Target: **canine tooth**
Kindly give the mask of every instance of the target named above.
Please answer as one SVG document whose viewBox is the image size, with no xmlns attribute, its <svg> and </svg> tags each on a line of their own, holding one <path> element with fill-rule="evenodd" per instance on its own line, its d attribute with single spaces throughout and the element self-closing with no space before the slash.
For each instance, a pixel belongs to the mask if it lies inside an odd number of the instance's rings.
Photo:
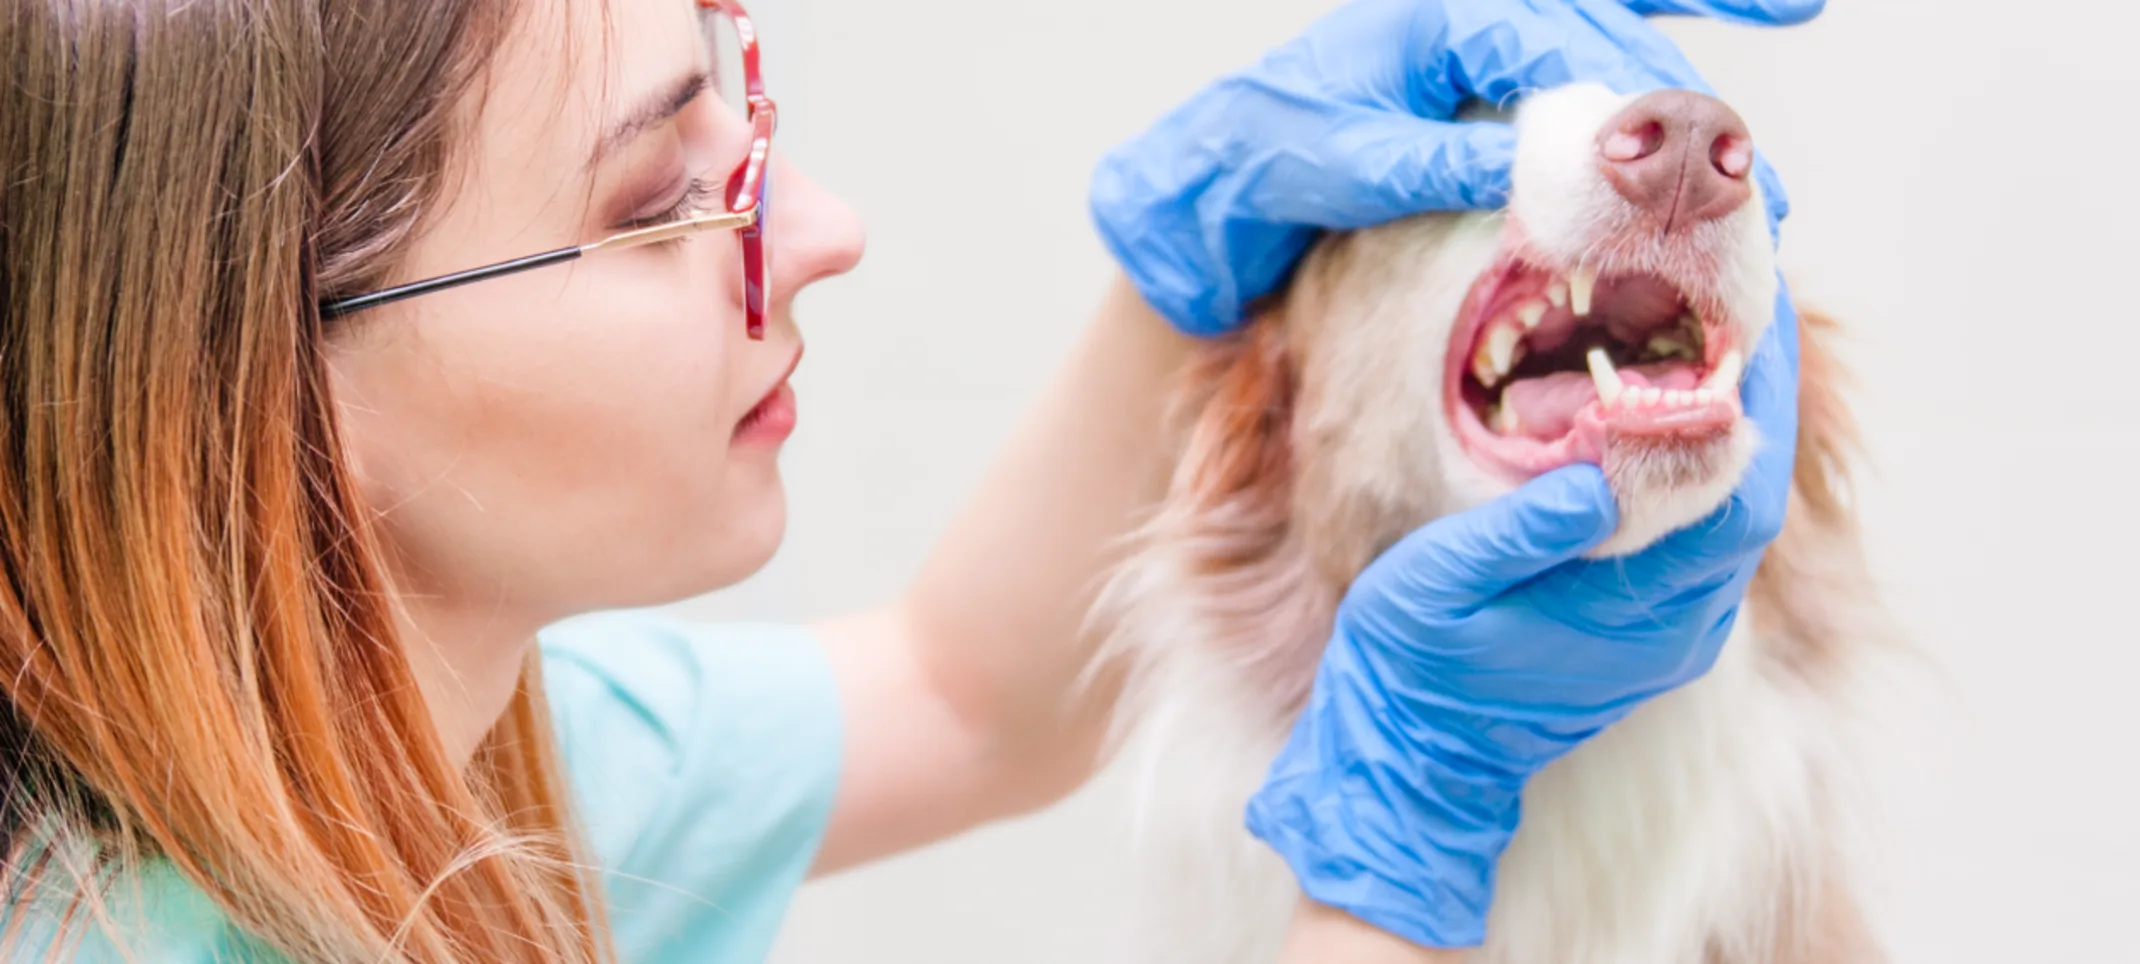
<svg viewBox="0 0 2140 964">
<path fill-rule="evenodd" d="M 1476 348 L 1472 364 L 1473 374 L 1483 386 L 1490 388 L 1498 384 L 1509 372 L 1524 353 L 1521 343 L 1522 332 L 1512 324 L 1494 323 Z"/>
<path fill-rule="evenodd" d="M 1522 331 L 1507 325 L 1497 325 L 1490 331 L 1485 344 L 1491 365 L 1498 375 L 1507 375 L 1521 355 Z"/>
<path fill-rule="evenodd" d="M 1602 405 L 1609 407 L 1619 400 L 1626 387 L 1602 347 L 1594 347 L 1586 354 L 1586 360 Z"/>
<path fill-rule="evenodd" d="M 1565 306 L 1568 298 L 1568 289 L 1564 283 L 1556 280 L 1550 284 L 1546 290 L 1546 296 L 1552 307 L 1558 308 Z"/>
<path fill-rule="evenodd" d="M 1505 436 L 1513 436 L 1520 433 L 1520 421 L 1512 408 L 1505 406 L 1497 406 L 1490 415 L 1489 426 L 1495 433 Z"/>
<path fill-rule="evenodd" d="M 1735 391 L 1743 373 L 1743 357 L 1738 350 L 1732 349 L 1724 353 L 1711 375 L 1702 383 L 1702 387 L 1712 389 L 1722 395 Z"/>
<path fill-rule="evenodd" d="M 1596 270 L 1586 267 L 1579 267 L 1569 276 L 1569 282 L 1572 311 L 1578 317 L 1586 317 L 1591 309 L 1592 297 L 1597 279 Z"/>
<path fill-rule="evenodd" d="M 1547 309 L 1544 303 L 1536 301 L 1527 301 L 1517 309 L 1516 316 L 1526 330 L 1535 330 L 1542 320 L 1544 314 Z"/>
<path fill-rule="evenodd" d="M 1500 379 L 1500 375 L 1494 371 L 1483 344 L 1474 356 L 1472 367 L 1472 373 L 1482 386 L 1489 388 L 1495 387 Z"/>
</svg>

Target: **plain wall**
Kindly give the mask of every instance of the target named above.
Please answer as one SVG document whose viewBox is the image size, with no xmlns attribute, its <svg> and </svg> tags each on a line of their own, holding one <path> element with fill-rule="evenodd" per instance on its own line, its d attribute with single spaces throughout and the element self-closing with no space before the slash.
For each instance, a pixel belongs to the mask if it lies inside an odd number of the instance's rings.
<svg viewBox="0 0 2140 964">
<path fill-rule="evenodd" d="M 1884 834 L 1876 912 L 1900 962 L 2140 962 L 2140 799 L 2132 680 L 2140 666 L 2131 608 L 2140 460 L 2140 298 L 2140 193 L 2135 176 L 2136 16 L 2125 3 L 1837 0 L 1816 24 L 1781 32 L 1680 21 L 1669 27 L 1713 84 L 1743 113 L 1794 198 L 1782 255 L 1802 297 L 1849 323 L 1857 405 L 1876 462 L 1859 495 L 1875 568 L 1902 623 L 1938 661 L 1937 698 L 1881 762 Z M 1329 5 L 1256 0 L 1160 0 L 1104 6 L 1009 0 L 755 0 L 771 87 L 784 108 L 777 146 L 860 210 L 872 232 L 863 267 L 800 301 L 810 355 L 797 378 L 804 416 L 786 459 L 794 522 L 775 563 L 746 585 L 684 607 L 706 617 L 805 618 L 883 601 L 901 587 L 1093 309 L 1111 270 L 1086 220 L 1085 187 L 1095 157 L 1207 81 L 1293 34 Z M 775 960 L 787 964 L 1089 964 L 1120 959 L 1125 865 L 1111 812 L 1120 788 L 1106 778 L 1056 809 L 805 889 Z"/>
</svg>

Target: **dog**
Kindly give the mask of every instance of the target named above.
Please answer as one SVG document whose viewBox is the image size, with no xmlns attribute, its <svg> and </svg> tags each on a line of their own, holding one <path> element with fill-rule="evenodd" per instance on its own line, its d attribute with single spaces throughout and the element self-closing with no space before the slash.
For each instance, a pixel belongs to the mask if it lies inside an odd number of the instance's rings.
<svg viewBox="0 0 2140 964">
<path fill-rule="evenodd" d="M 1108 573 L 1089 615 L 1102 643 L 1094 668 L 1122 682 L 1113 743 L 1133 769 L 1135 834 L 1149 863 L 1139 876 L 1140 954 L 1171 964 L 1250 964 L 1274 959 L 1299 893 L 1285 864 L 1243 829 L 1243 812 L 1306 699 L 1343 590 L 1377 554 L 1426 521 L 1492 500 L 1540 472 L 1575 461 L 1601 465 L 1620 506 L 1620 527 L 1592 556 L 1621 557 L 1717 512 L 1764 440 L 1740 408 L 1744 363 L 1774 320 L 1778 276 L 1747 126 L 1726 103 L 1688 90 L 1625 95 L 1577 83 L 1531 93 L 1513 112 L 1517 146 L 1505 210 L 1423 215 L 1319 239 L 1287 285 L 1238 332 L 1203 344 L 1177 384 L 1171 420 L 1181 451 L 1167 494 Z M 1800 431 L 1786 525 L 1764 558 L 1719 662 L 1700 679 L 1655 699 L 1540 772 L 1524 790 L 1525 817 L 1504 856 L 1479 964 L 1876 964 L 1884 959 L 1850 866 L 1854 747 L 1866 723 L 1868 668 L 1892 637 L 1869 582 L 1847 489 L 1857 440 L 1843 400 L 1831 318 L 1800 307 Z"/>
</svg>

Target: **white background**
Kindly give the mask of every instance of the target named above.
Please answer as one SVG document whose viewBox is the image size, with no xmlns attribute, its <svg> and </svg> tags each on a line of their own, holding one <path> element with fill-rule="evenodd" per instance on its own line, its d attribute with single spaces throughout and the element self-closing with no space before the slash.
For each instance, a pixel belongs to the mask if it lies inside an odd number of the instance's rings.
<svg viewBox="0 0 2140 964">
<path fill-rule="evenodd" d="M 2133 554 L 2140 545 L 2140 312 L 2139 47 L 2127 4 L 2078 0 L 1837 0 L 1815 24 L 1780 32 L 1680 21 L 1669 28 L 1779 166 L 1794 202 L 1782 254 L 1802 296 L 1851 324 L 1858 407 L 1877 462 L 1860 495 L 1876 570 L 1905 626 L 1938 660 L 1937 696 L 1883 764 L 1885 833 L 1877 910 L 1898 962 L 2140 963 L 2140 768 Z M 747 585 L 686 607 L 701 616 L 803 618 L 882 601 L 901 586 L 1092 310 L 1110 269 L 1086 221 L 1085 183 L 1097 154 L 1200 86 L 1296 32 L 1328 5 L 1274 0 L 1157 0 L 1106 5 L 1007 0 L 755 0 L 772 88 L 784 108 L 778 146 L 862 212 L 872 236 L 861 270 L 802 299 L 811 357 L 798 376 L 804 420 L 786 460 L 794 513 L 789 541 L 771 566 Z M 805 889 L 775 959 L 782 964 L 1089 964 L 1119 957 L 1124 864 L 1108 811 L 1116 788 L 1105 779 L 1054 810 Z"/>
</svg>

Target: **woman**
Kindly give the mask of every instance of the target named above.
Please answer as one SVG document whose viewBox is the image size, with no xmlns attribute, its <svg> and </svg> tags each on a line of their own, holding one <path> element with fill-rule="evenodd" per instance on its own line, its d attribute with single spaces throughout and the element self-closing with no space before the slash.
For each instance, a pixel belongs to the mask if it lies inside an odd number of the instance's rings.
<svg viewBox="0 0 2140 964">
<path fill-rule="evenodd" d="M 885 609 L 814 627 L 695 627 L 618 611 L 687 597 L 744 579 L 774 551 L 785 517 L 774 455 L 795 417 L 786 381 L 802 350 L 790 307 L 799 290 L 852 268 L 863 246 L 855 216 L 770 152 L 774 107 L 755 83 L 753 33 L 714 53 L 701 9 L 681 0 L 514 4 L 493 0 L 204 0 L 183 4 L 26 0 L 0 18 L 9 100 L 0 112 L 0 534 L 0 713 L 11 957 L 82 960 L 745 961 L 761 957 L 796 882 L 1049 803 L 1093 773 L 1111 693 L 1072 685 L 1087 656 L 1076 622 L 1107 543 L 1160 488 L 1167 456 L 1152 430 L 1163 380 L 1192 338 L 1238 324 L 1241 304 L 1273 289 L 1311 232 L 1440 206 L 1492 204 L 1506 184 L 1507 131 L 1440 123 L 1457 99 L 1583 76 L 1631 87 L 1700 83 L 1631 9 L 1609 2 L 1369 0 L 1341 9 L 1260 65 L 1216 85 L 1105 162 L 1093 193 L 1098 225 L 1132 281 L 1105 298 L 1084 344 L 908 592 Z M 1612 503 L 1595 472 L 1567 471 L 1406 540 L 1362 579 L 1339 622 L 1319 699 L 1252 814 L 1315 898 L 1296 929 L 1301 960 L 1432 960 L 1474 941 L 1523 777 L 1627 709 L 1706 667 L 1778 517 L 1789 445 L 1728 514 L 1598 580 L 1571 559 L 1612 530 Z M 1793 346 L 1758 352 L 1747 405 L 1773 437 L 1788 437 Z M 1536 702 L 1514 707 L 1408 671 L 1430 660 L 1535 677 Z M 1550 654 L 1567 645 L 1628 645 L 1624 679 L 1554 681 Z M 704 79 L 713 58 L 740 57 L 753 107 L 731 112 Z M 1357 724 L 1364 711 L 1416 721 L 1401 733 Z"/>
</svg>

